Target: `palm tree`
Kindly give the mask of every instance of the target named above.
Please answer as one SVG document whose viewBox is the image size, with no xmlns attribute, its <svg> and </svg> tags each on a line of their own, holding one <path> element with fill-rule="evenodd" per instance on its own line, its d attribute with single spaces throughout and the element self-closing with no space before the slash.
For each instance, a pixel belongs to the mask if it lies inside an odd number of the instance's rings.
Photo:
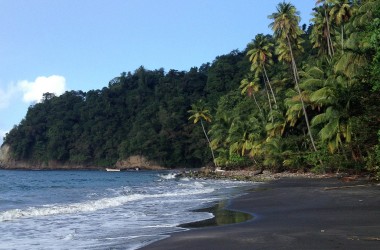
<svg viewBox="0 0 380 250">
<path fill-rule="evenodd" d="M 211 143 L 207 134 L 204 126 L 203 121 L 207 122 L 211 122 L 211 118 L 210 111 L 206 108 L 205 103 L 201 100 L 200 100 L 196 103 L 191 105 L 192 109 L 187 112 L 191 114 L 188 120 L 193 120 L 194 124 L 198 123 L 198 121 L 200 121 L 203 131 L 210 148 L 214 164 L 215 164 L 215 158 Z"/>
<path fill-rule="evenodd" d="M 373 21 L 374 17 L 373 16 L 374 12 L 378 11 L 380 8 L 380 2 L 377 0 L 367 0 L 365 1 L 361 1 L 361 3 L 358 9 L 358 13 L 355 15 L 357 19 L 358 17 L 359 19 L 359 23 L 366 25 Z"/>
<path fill-rule="evenodd" d="M 311 67 L 305 74 L 305 79 L 302 84 L 303 87 L 308 90 L 309 94 L 310 103 L 322 111 L 321 113 L 316 115 L 312 120 L 311 123 L 314 128 L 319 128 L 319 133 L 322 143 L 326 143 L 331 153 L 334 153 L 336 149 L 342 149 L 344 154 L 344 142 L 349 143 L 351 142 L 352 134 L 352 119 L 350 115 L 350 104 L 354 94 L 353 89 L 352 82 L 342 76 L 336 76 L 332 71 L 328 74 L 323 70 L 317 67 Z"/>
<path fill-rule="evenodd" d="M 322 142 L 326 142 L 331 153 L 334 153 L 336 149 L 341 148 L 344 150 L 343 143 L 343 138 L 347 143 L 351 143 L 352 129 L 352 124 L 351 119 L 343 119 L 347 115 L 341 112 L 341 110 L 337 110 L 333 107 L 328 107 L 324 113 L 319 114 L 314 117 L 312 121 L 312 125 L 315 126 L 323 125 L 320 130 L 319 135 L 321 138 Z"/>
<path fill-rule="evenodd" d="M 272 122 L 267 124 L 265 127 L 267 134 L 268 139 L 270 137 L 280 136 L 284 133 L 286 124 L 283 114 L 280 110 L 276 109 L 277 110 L 273 110 L 269 115 Z"/>
<path fill-rule="evenodd" d="M 255 72 L 256 77 L 261 73 L 264 79 L 264 83 L 268 85 L 271 92 L 274 103 L 277 105 L 277 101 L 272 87 L 267 73 L 266 67 L 273 63 L 272 57 L 272 53 L 274 44 L 270 41 L 269 37 L 262 34 L 258 34 L 250 45 L 251 49 L 247 53 L 248 56 L 250 56 L 249 59 L 252 63 L 251 70 Z"/>
<path fill-rule="evenodd" d="M 271 137 L 266 140 L 265 144 L 263 144 L 263 149 L 266 153 L 265 155 L 265 159 L 263 163 L 265 166 L 271 168 L 271 169 L 276 171 L 281 170 L 281 166 L 283 165 L 285 158 L 284 160 L 283 154 L 284 150 L 283 149 L 283 140 L 282 140 L 278 137 Z"/>
<path fill-rule="evenodd" d="M 374 31 L 367 28 L 374 22 L 373 12 L 380 8 L 380 1 L 375 1 L 369 0 L 358 8 L 356 14 L 349 22 L 352 29 L 350 35 L 346 40 L 345 45 L 346 52 L 339 58 L 334 67 L 336 73 L 339 73 L 344 75 L 350 79 L 357 78 L 357 76 L 361 74 L 365 74 L 366 68 L 372 57 L 371 46 L 368 42 L 371 38 L 369 37 L 373 36 Z M 342 22 L 342 27 L 344 24 Z"/>
<path fill-rule="evenodd" d="M 342 55 L 344 52 L 344 24 L 348 22 L 352 15 L 352 13 L 351 4 L 349 0 L 330 0 L 332 3 L 332 7 L 329 13 L 330 17 L 331 17 L 331 21 L 335 22 L 335 24 L 341 28 L 341 43 Z"/>
<path fill-rule="evenodd" d="M 221 165 L 228 161 L 228 154 L 225 149 L 230 147 L 229 146 L 226 139 L 228 135 L 228 132 L 231 126 L 233 117 L 226 112 L 221 113 L 221 114 L 217 112 L 215 119 L 215 121 L 212 126 L 209 132 L 211 136 L 212 140 L 211 141 L 211 148 L 217 152 L 216 160 L 215 164 L 217 165 Z"/>
<path fill-rule="evenodd" d="M 300 20 L 299 12 L 296 9 L 291 3 L 282 2 L 278 4 L 276 12 L 269 16 L 269 18 L 274 20 L 270 25 L 275 34 L 275 36 L 279 41 L 284 49 L 286 44 L 289 54 L 291 65 L 293 71 L 293 75 L 296 89 L 300 98 L 301 104 L 309 135 L 313 149 L 317 152 L 317 150 L 311 130 L 308 116 L 300 88 L 299 83 L 299 76 L 293 52 L 293 46 L 298 44 L 298 41 L 302 32 L 298 25 Z"/>
<path fill-rule="evenodd" d="M 321 55 L 327 52 L 327 53 L 331 59 L 332 58 L 334 54 L 334 48 L 333 43 L 331 37 L 329 20 L 327 12 L 327 5 L 323 5 L 325 6 L 320 6 L 313 9 L 314 11 L 312 20 L 314 23 L 311 35 L 311 40 L 314 44 L 313 48 L 319 48 L 319 54 Z"/>
<path fill-rule="evenodd" d="M 314 29 L 318 29 L 320 34 L 322 31 L 325 37 L 326 37 L 328 49 L 329 56 L 331 57 L 335 54 L 334 49 L 333 43 L 331 37 L 330 17 L 329 14 L 329 6 L 332 0 L 317 0 L 315 4 L 319 4 L 322 3 L 323 13 L 322 15 L 322 9 L 318 8 L 314 10 L 318 13 L 314 20 L 315 24 Z M 320 24 L 321 21 L 323 25 L 319 30 L 317 26 L 319 26 L 318 23 Z"/>
<path fill-rule="evenodd" d="M 233 121 L 228 132 L 227 142 L 231 143 L 230 144 L 230 156 L 234 153 L 238 153 L 242 156 L 248 154 L 255 163 L 257 164 L 255 157 L 258 153 L 257 151 L 260 144 L 263 139 L 263 129 L 259 121 L 255 117 L 251 116 L 248 120 L 243 120 L 242 121 L 240 117 L 236 117 Z"/>
<path fill-rule="evenodd" d="M 257 81 L 250 81 L 246 78 L 241 81 L 240 89 L 242 94 L 247 94 L 249 97 L 252 96 L 256 105 L 261 113 L 262 113 L 262 110 L 260 106 L 257 101 L 255 94 L 259 89 L 259 84 L 258 86 Z M 255 80 L 257 80 L 256 78 Z"/>
</svg>

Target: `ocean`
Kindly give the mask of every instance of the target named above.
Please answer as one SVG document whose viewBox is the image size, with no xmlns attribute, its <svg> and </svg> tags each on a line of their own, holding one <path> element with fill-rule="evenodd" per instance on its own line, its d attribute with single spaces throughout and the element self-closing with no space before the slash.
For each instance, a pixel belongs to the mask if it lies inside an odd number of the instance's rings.
<svg viewBox="0 0 380 250">
<path fill-rule="evenodd" d="M 253 187 L 251 183 L 223 180 L 197 180 L 186 178 L 176 178 L 175 172 L 167 171 L 134 171 L 128 172 L 84 171 L 18 171 L 0 170 L 0 249 L 136 249 L 167 237 L 172 233 L 187 230 L 178 225 L 208 219 L 214 216 L 207 212 L 197 212 L 193 210 L 210 206 L 218 201 L 238 196 Z"/>
</svg>

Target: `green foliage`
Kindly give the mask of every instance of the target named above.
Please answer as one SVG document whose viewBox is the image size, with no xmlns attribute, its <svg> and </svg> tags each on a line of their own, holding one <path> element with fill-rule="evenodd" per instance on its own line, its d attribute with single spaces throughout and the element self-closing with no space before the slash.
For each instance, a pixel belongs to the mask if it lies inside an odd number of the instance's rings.
<svg viewBox="0 0 380 250">
<path fill-rule="evenodd" d="M 180 166 L 196 167 L 202 165 L 210 160 L 210 156 L 190 146 L 198 144 L 203 133 L 188 122 L 187 111 L 192 103 L 196 100 L 202 98 L 207 80 L 206 74 L 193 67 L 189 72 L 180 72 L 172 70 L 165 74 L 162 70 L 149 71 L 141 67 L 133 73 L 122 73 L 120 77 L 116 77 L 110 82 L 108 87 L 101 90 L 92 90 L 86 93 L 79 91 L 66 92 L 59 97 L 53 97 L 45 98 L 42 102 L 30 107 L 24 120 L 12 129 L 6 137 L 4 142 L 10 145 L 15 159 L 31 161 L 37 163 L 46 163 L 51 161 L 72 164 L 107 166 L 113 165 L 117 160 L 126 158 L 135 154 L 140 154 L 163 165 L 171 167 Z"/>
<path fill-rule="evenodd" d="M 370 149 L 366 160 L 366 168 L 369 172 L 373 174 L 376 179 L 376 180 L 380 180 L 380 142 L 379 144 Z M 379 143 L 380 141 L 380 131 L 379 129 L 378 133 Z"/>
<path fill-rule="evenodd" d="M 242 156 L 237 154 L 231 154 L 228 160 L 225 164 L 225 168 L 230 169 L 243 168 L 252 165 L 252 160 L 251 160 L 247 157 Z"/>
<path fill-rule="evenodd" d="M 373 33 L 371 33 L 370 42 L 371 45 L 374 50 L 375 53 L 373 58 L 372 67 L 372 72 L 373 88 L 376 92 L 380 90 L 380 11 L 378 11 L 378 15 L 376 19 L 374 21 L 371 26 L 371 31 L 372 29 Z"/>
<path fill-rule="evenodd" d="M 340 154 L 331 154 L 329 149 L 327 147 L 323 147 L 317 152 L 311 152 L 307 154 L 304 155 L 306 165 L 311 166 L 311 171 L 319 174 L 329 172 L 335 172 L 344 171 L 348 169 L 347 163 L 348 165 L 348 163 L 344 156 Z"/>
<path fill-rule="evenodd" d="M 380 128 L 380 91 L 380 4 L 378 0 L 348 1 L 319 0 L 313 11 L 313 23 L 308 27 L 299 27 L 300 18 L 296 7 L 286 1 L 278 4 L 277 11 L 269 16 L 274 35 L 257 35 L 243 52 L 235 50 L 228 54 L 219 56 L 211 63 L 205 63 L 199 69 L 194 67 L 187 71 L 148 70 L 141 66 L 134 72 L 123 73 L 109 82 L 108 87 L 87 92 L 71 91 L 57 97 L 50 93 L 44 94 L 42 102 L 29 107 L 26 117 L 6 135 L 5 143 L 10 145 L 15 159 L 39 163 L 58 162 L 72 164 L 107 166 L 112 165 L 118 160 L 137 154 L 169 167 L 197 167 L 210 164 L 215 153 L 214 163 L 218 166 L 228 168 L 239 168 L 250 166 L 278 171 L 286 170 L 295 171 L 311 170 L 316 172 L 343 171 L 353 172 L 368 171 L 380 179 L 380 145 L 377 134 Z"/>
<path fill-rule="evenodd" d="M 211 122 L 211 117 L 210 112 L 205 105 L 206 104 L 202 101 L 204 100 L 199 100 L 198 102 L 191 105 L 191 109 L 187 112 L 191 114 L 188 120 L 193 120 L 194 125 L 200 121 L 201 126 L 206 139 L 211 151 L 212 156 L 214 164 L 215 164 L 215 156 L 213 151 L 212 146 L 204 126 L 203 121 L 207 122 Z"/>
<path fill-rule="evenodd" d="M 366 168 L 375 178 L 375 179 L 379 181 L 380 179 L 380 149 L 379 145 L 378 145 L 374 147 L 373 151 L 369 152 L 366 161 Z"/>
<path fill-rule="evenodd" d="M 230 53 L 222 56 L 218 56 L 211 65 L 208 70 L 207 76 L 208 76 L 206 85 L 205 89 L 207 100 L 211 107 L 215 107 L 220 97 L 229 92 L 229 91 L 233 91 L 238 88 L 243 77 L 249 70 L 250 65 L 248 61 L 245 57 L 245 53 L 235 50 Z"/>
</svg>

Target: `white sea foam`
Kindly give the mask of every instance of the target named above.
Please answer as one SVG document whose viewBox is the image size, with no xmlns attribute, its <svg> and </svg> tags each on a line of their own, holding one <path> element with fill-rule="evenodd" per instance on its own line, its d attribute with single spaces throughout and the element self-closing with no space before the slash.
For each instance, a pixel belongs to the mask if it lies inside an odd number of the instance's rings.
<svg viewBox="0 0 380 250">
<path fill-rule="evenodd" d="M 172 233 L 185 230 L 177 226 L 186 223 L 208 219 L 214 215 L 206 213 L 192 212 L 196 209 L 207 206 L 212 201 L 232 197 L 237 193 L 229 187 L 238 186 L 246 186 L 245 183 L 226 181 L 191 179 L 175 175 L 175 171 L 155 172 L 142 171 L 138 172 L 122 172 L 118 175 L 111 178 L 108 174 L 102 171 L 53 171 L 43 172 L 39 171 L 11 172 L 4 171 L 0 177 L 0 182 L 6 185 L 1 194 L 0 211 L 0 236 L 1 240 L 0 249 L 27 249 L 34 250 L 57 249 L 125 249 L 136 249 L 163 238 Z"/>
<path fill-rule="evenodd" d="M 71 240 L 74 238 L 74 234 L 69 234 L 65 236 L 65 238 L 64 236 L 62 240 L 68 240 L 66 241 Z"/>
<path fill-rule="evenodd" d="M 199 188 L 197 189 L 181 191 L 178 190 L 173 192 L 168 193 L 154 194 L 137 194 L 125 195 L 109 198 L 104 198 L 96 200 L 82 202 L 78 203 L 64 204 L 51 204 L 45 205 L 41 207 L 32 207 L 25 209 L 14 209 L 6 211 L 0 213 L 0 222 L 9 221 L 22 218 L 27 218 L 43 216 L 52 216 L 56 215 L 78 213 L 89 212 L 93 212 L 98 210 L 121 206 L 127 203 L 134 201 L 153 198 L 173 197 L 193 195 L 210 193 L 214 191 L 214 188 L 209 188 L 201 189 Z"/>
<path fill-rule="evenodd" d="M 144 228 L 171 228 L 177 226 L 177 224 L 162 224 L 160 225 L 152 225 L 141 227 Z"/>
<path fill-rule="evenodd" d="M 178 177 L 178 174 L 176 173 L 170 173 L 166 174 L 162 174 L 158 175 L 160 176 L 160 178 L 167 180 L 174 179 Z"/>
<path fill-rule="evenodd" d="M 200 189 L 204 188 L 204 185 L 200 182 L 197 181 L 193 182 L 189 182 L 185 181 L 184 183 L 181 183 L 177 185 L 184 188 L 195 188 Z"/>
</svg>

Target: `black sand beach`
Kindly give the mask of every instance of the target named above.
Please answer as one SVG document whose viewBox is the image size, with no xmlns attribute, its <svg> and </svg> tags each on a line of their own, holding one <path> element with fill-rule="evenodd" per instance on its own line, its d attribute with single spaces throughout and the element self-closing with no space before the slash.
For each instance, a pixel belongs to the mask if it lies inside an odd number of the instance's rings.
<svg viewBox="0 0 380 250">
<path fill-rule="evenodd" d="M 254 219 L 244 223 L 212 227 L 200 228 L 174 234 L 170 237 L 164 240 L 156 242 L 143 248 L 148 250 L 161 249 L 285 249 L 380 249 L 380 186 L 372 183 L 356 181 L 345 183 L 335 178 L 323 179 L 299 179 L 285 178 L 260 185 L 258 189 L 253 191 L 248 194 L 233 200 L 228 208 L 254 214 Z"/>
</svg>

